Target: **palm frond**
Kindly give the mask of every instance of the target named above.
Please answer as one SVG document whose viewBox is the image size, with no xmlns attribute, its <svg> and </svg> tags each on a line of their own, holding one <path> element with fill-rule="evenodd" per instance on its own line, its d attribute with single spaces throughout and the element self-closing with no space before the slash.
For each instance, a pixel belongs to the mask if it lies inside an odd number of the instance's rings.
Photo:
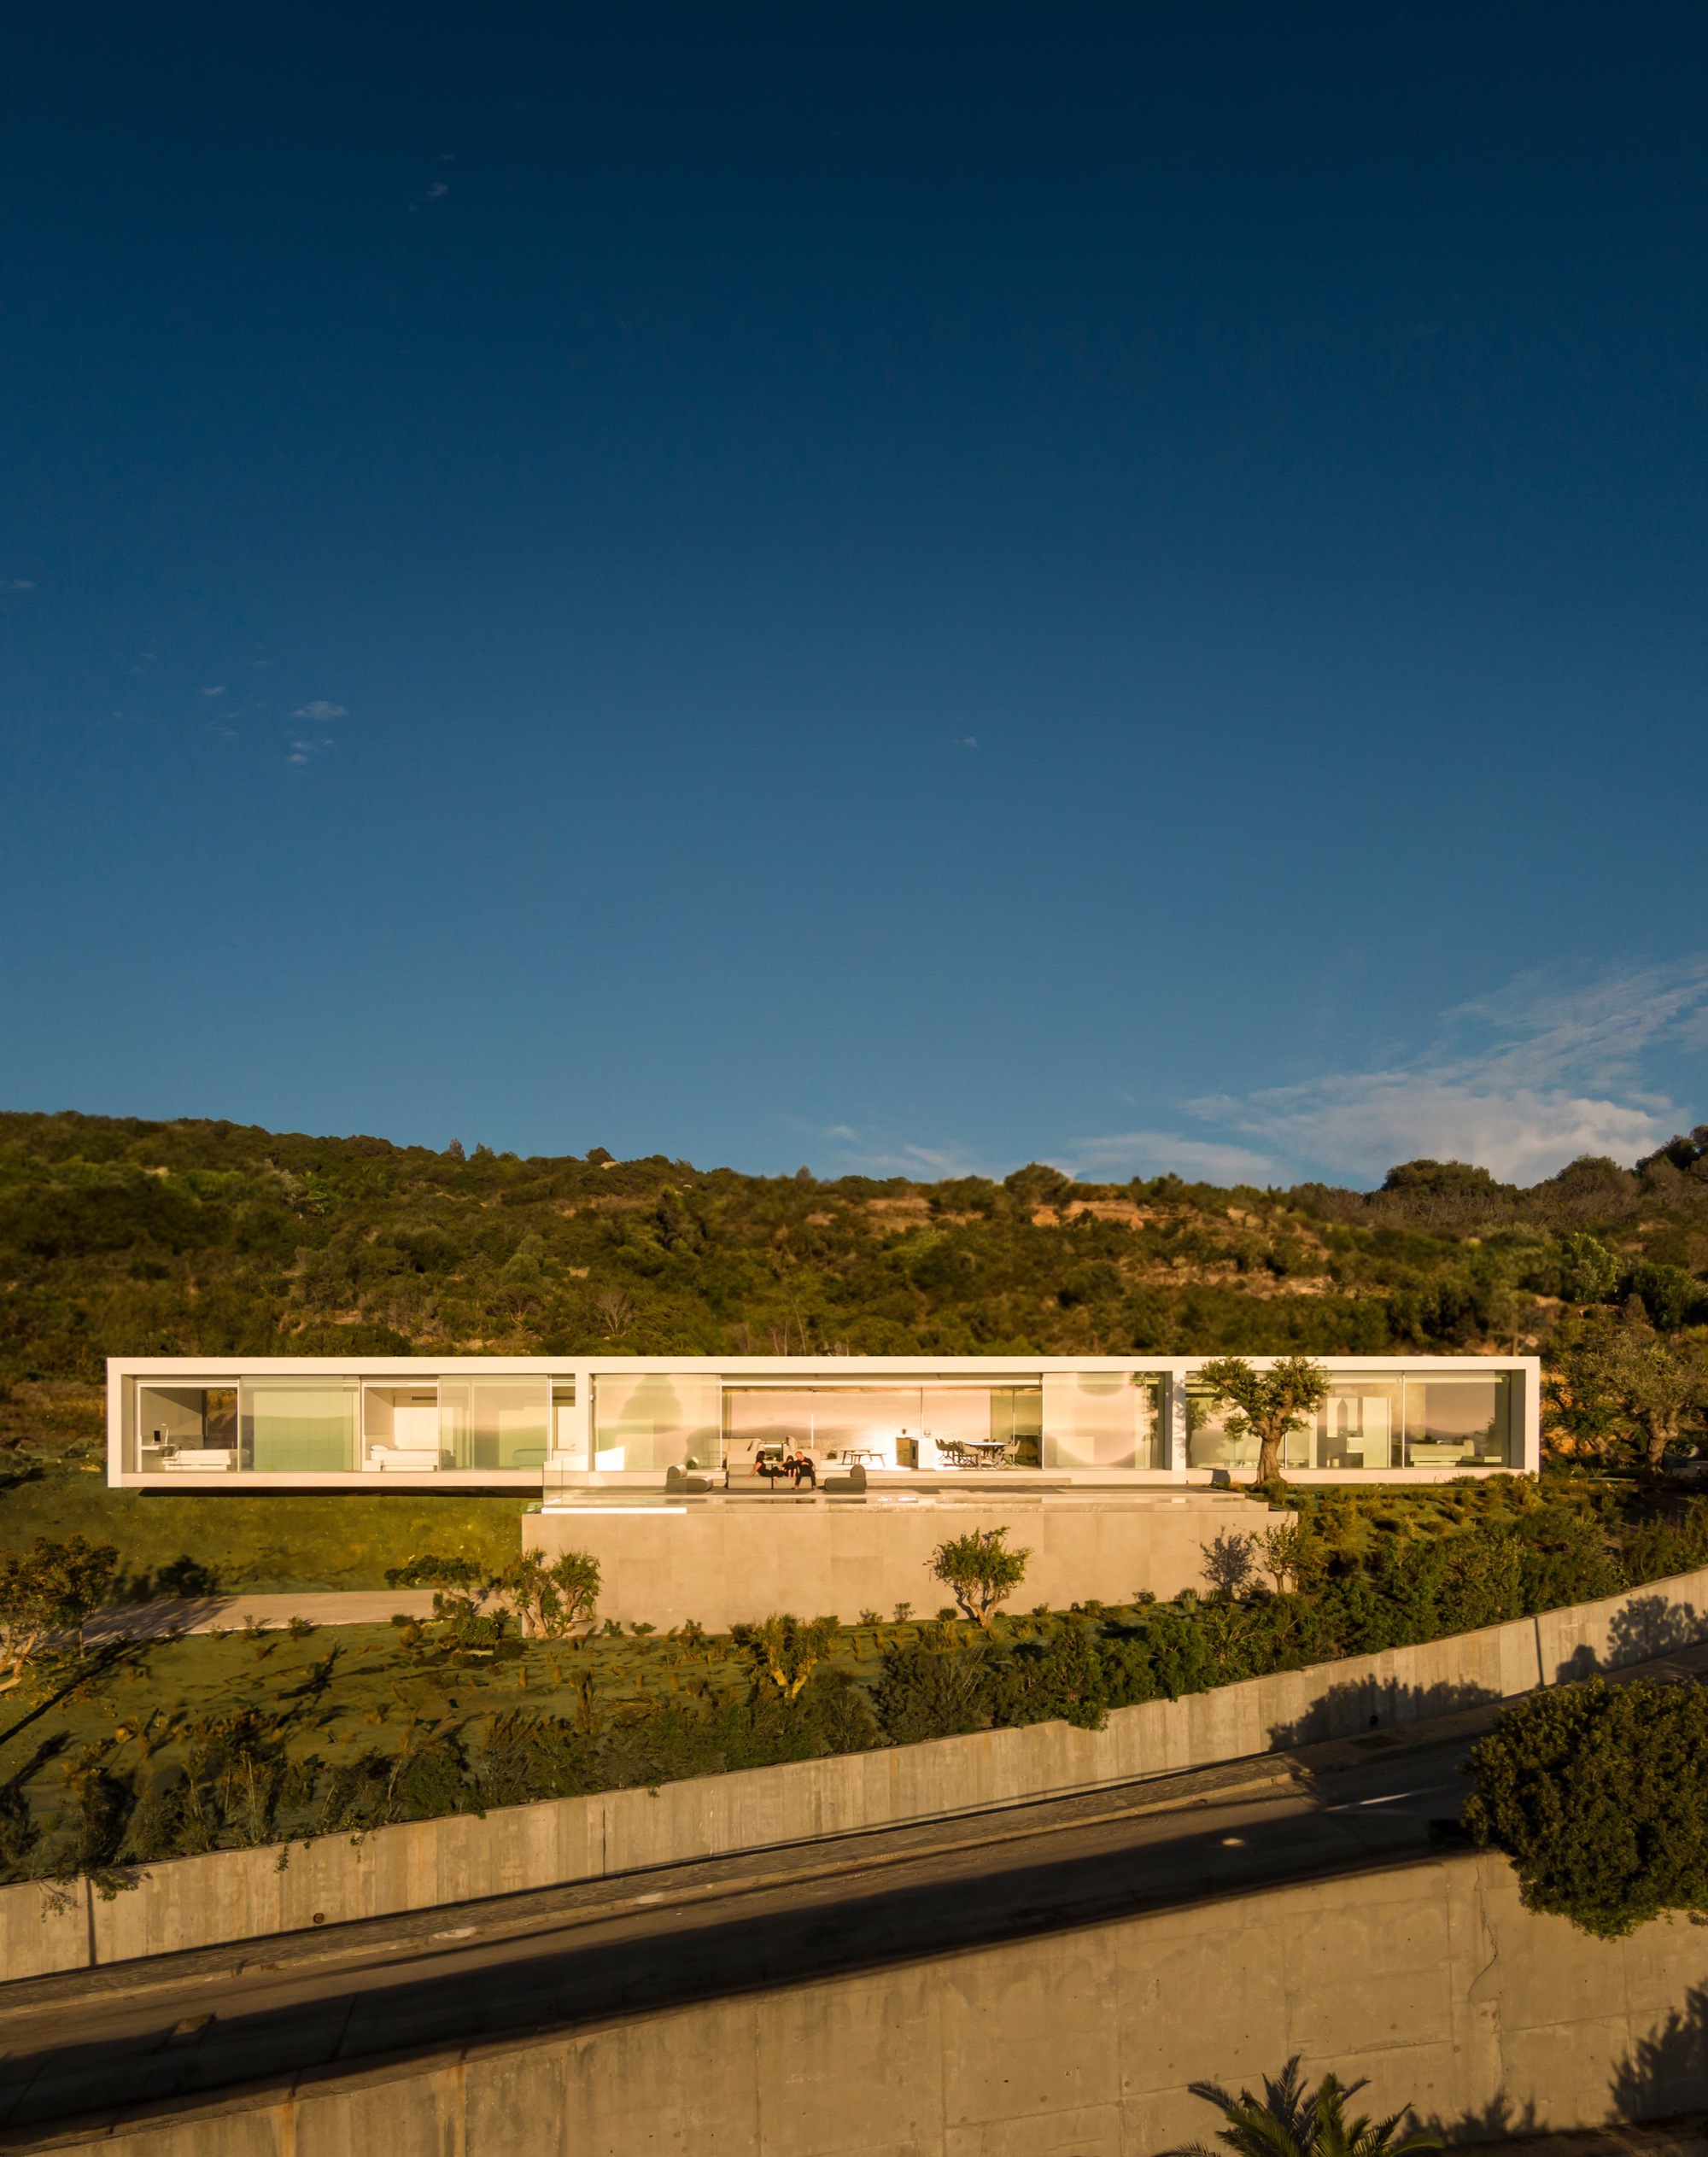
<svg viewBox="0 0 1708 2157">
<path fill-rule="evenodd" d="M 1331 2070 L 1314 2090 L 1307 2090 L 1300 2066 L 1301 2055 L 1294 2055 L 1277 2074 L 1264 2076 L 1261 2099 L 1243 2086 L 1237 2096 L 1220 2084 L 1202 2080 L 1189 2085 L 1192 2095 L 1220 2109 L 1225 2123 L 1217 2140 L 1237 2157 L 1422 2157 L 1443 2147 L 1441 2138 L 1420 2130 L 1396 2141 L 1396 2131 L 1407 2114 L 1402 2111 L 1378 2122 L 1364 2114 L 1348 2119 L 1346 2103 L 1367 2085 L 1367 2077 L 1344 2085 Z M 1221 2154 L 1201 2143 L 1160 2154 L 1160 2157 L 1221 2157 Z"/>
</svg>

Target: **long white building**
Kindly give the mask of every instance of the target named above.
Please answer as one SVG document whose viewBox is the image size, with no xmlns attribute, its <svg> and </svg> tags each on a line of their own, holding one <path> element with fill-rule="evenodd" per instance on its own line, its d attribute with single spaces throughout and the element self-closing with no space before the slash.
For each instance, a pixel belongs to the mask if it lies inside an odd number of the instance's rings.
<svg viewBox="0 0 1708 2157">
<path fill-rule="evenodd" d="M 121 1487 L 168 1489 L 516 1489 L 630 1502 L 665 1485 L 758 1494 L 779 1449 L 810 1457 L 820 1476 L 872 1489 L 1105 1490 L 1219 1483 L 1255 1465 L 1255 1446 L 1235 1441 L 1197 1375 L 1204 1359 L 1144 1357 L 423 1358 L 118 1358 L 108 1361 L 109 1482 Z M 1312 1425 L 1288 1440 L 1285 1473 L 1299 1481 L 1439 1480 L 1537 1468 L 1539 1457 L 1539 1365 L 1534 1357 L 1321 1358 L 1331 1389 Z"/>
</svg>

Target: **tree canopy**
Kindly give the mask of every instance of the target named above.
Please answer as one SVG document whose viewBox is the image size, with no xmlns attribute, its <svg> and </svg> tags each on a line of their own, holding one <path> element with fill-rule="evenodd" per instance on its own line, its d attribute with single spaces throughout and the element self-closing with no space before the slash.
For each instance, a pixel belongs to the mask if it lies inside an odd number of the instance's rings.
<svg viewBox="0 0 1708 2157">
<path fill-rule="evenodd" d="M 1504 1712 L 1494 1731 L 1474 1746 L 1467 1766 L 1477 1784 L 1462 1816 L 1475 1838 L 1512 1856 L 1528 1907 L 1566 1916 L 1582 1929 L 1603 1937 L 1617 1938 L 1668 1910 L 1708 1912 L 1708 1694 L 1693 1684 L 1668 1685 L 1641 1679 L 1617 1687 L 1598 1680 L 1532 1692 Z"/>
</svg>

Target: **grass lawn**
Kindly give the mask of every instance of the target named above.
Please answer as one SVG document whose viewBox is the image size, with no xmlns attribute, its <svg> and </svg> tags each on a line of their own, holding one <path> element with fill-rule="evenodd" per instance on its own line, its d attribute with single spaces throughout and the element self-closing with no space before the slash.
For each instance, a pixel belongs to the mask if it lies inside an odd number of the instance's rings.
<svg viewBox="0 0 1708 2157">
<path fill-rule="evenodd" d="M 500 1566 L 518 1554 L 525 1494 L 317 1493 L 178 1494 L 108 1489 L 105 1481 L 104 1410 L 98 1390 L 66 1386 L 19 1386 L 0 1422 L 0 1553 L 26 1550 L 38 1534 L 61 1540 L 79 1533 L 93 1543 L 115 1546 L 120 1553 L 121 1593 L 128 1599 L 173 1589 L 186 1565 L 198 1568 L 221 1590 L 383 1589 L 385 1572 L 427 1551 Z"/>
<path fill-rule="evenodd" d="M 587 1733 L 650 1716 L 676 1697 L 693 1710 L 747 1701 L 755 1674 L 728 1636 L 601 1634 L 581 1642 L 513 1643 L 486 1662 L 412 1654 L 402 1629 L 391 1625 L 239 1631 L 111 1645 L 34 1671 L 26 1685 L 0 1701 L 0 1795 L 51 1832 L 61 1808 L 94 1786 L 93 1815 L 102 1811 L 99 1786 L 145 1791 L 180 1778 L 184 1767 L 219 1751 L 230 1733 L 260 1732 L 260 1745 L 239 1744 L 237 1757 L 295 1762 L 315 1769 L 313 1794 L 280 1806 L 270 1839 L 314 1831 L 319 1796 L 340 1767 L 364 1755 L 416 1752 L 447 1733 L 477 1750 L 495 1716 L 559 1716 Z M 875 1678 L 885 1641 L 917 1637 L 917 1626 L 845 1628 L 825 1666 L 857 1681 Z M 227 1792 L 222 1843 L 246 1840 Z"/>
</svg>

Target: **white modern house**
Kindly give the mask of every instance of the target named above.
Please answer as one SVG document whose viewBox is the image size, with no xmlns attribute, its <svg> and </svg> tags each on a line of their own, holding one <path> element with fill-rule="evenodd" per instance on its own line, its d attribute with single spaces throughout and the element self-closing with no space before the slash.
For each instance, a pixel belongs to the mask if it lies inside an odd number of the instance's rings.
<svg viewBox="0 0 1708 2157">
<path fill-rule="evenodd" d="M 1255 1445 L 1234 1441 L 1197 1375 L 1203 1358 L 424 1358 L 111 1359 L 108 1367 L 108 1482 L 118 1487 L 167 1489 L 518 1489 L 561 1501 L 634 1503 L 647 1494 L 769 1496 L 766 1469 L 780 1450 L 811 1458 L 820 1478 L 868 1491 L 1139 1491 L 1217 1485 L 1255 1465 Z M 1321 1358 L 1331 1389 L 1313 1424 L 1288 1440 L 1285 1473 L 1299 1482 L 1422 1482 L 1536 1469 L 1539 1458 L 1539 1364 L 1534 1357 Z"/>
<path fill-rule="evenodd" d="M 1028 1558 L 1021 1605 L 1125 1602 L 1200 1586 L 1213 1543 L 1261 1531 L 1266 1515 L 1238 1492 L 1255 1465 L 1255 1446 L 1233 1439 L 1199 1375 L 1202 1358 L 430 1358 L 114 1359 L 108 1365 L 109 1482 L 154 1491 L 513 1491 L 523 1499 L 522 1544 L 547 1556 L 574 1549 L 599 1559 L 600 1617 L 670 1628 L 692 1620 L 717 1630 L 782 1610 L 840 1616 L 932 1610 L 945 1601 L 931 1554 L 946 1538 L 1000 1528 Z M 1424 1482 L 1535 1470 L 1539 1456 L 1539 1365 L 1534 1358 L 1323 1359 L 1331 1388 L 1315 1419 L 1286 1442 L 1285 1474 L 1298 1482 Z"/>
</svg>

